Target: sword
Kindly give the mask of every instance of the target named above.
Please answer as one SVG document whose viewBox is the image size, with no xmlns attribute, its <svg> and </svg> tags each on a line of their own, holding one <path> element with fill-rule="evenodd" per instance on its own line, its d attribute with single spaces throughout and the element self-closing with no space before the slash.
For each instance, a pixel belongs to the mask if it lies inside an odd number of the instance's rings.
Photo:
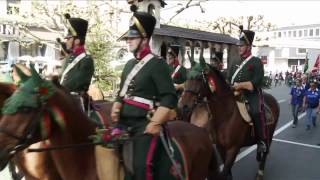
<svg viewBox="0 0 320 180">
<path fill-rule="evenodd" d="M 161 127 L 163 127 L 161 131 L 160 132 L 160 138 L 166 152 L 178 175 L 181 180 L 184 180 L 184 178 L 182 174 L 181 169 L 178 165 L 174 159 L 174 157 L 173 148 L 171 144 L 169 145 L 166 140 L 164 134 L 164 126 Z"/>
</svg>

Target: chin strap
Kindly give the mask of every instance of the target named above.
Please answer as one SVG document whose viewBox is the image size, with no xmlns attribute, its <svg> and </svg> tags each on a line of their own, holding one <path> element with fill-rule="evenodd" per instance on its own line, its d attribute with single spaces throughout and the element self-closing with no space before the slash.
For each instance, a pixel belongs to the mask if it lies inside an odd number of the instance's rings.
<svg viewBox="0 0 320 180">
<path fill-rule="evenodd" d="M 141 47 L 142 41 L 144 39 L 141 38 L 139 43 L 136 49 L 134 50 L 133 54 L 136 59 L 140 59 L 138 57 L 138 53 Z"/>
</svg>

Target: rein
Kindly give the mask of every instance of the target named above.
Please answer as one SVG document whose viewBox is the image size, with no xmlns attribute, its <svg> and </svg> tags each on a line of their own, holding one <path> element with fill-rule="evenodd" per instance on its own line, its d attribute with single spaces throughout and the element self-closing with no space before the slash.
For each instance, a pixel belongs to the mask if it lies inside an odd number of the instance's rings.
<svg viewBox="0 0 320 180">
<path fill-rule="evenodd" d="M 35 121 L 33 121 L 27 129 L 31 129 L 24 133 L 27 135 L 20 136 L 16 135 L 4 128 L 0 127 L 0 133 L 3 133 L 10 137 L 11 137 L 18 140 L 18 142 L 14 147 L 10 148 L 7 149 L 7 151 L 10 155 L 14 155 L 19 151 L 29 146 L 29 144 L 33 137 L 34 132 L 36 131 L 37 125 L 40 120 L 40 115 L 42 114 L 37 114 L 37 117 Z"/>
<path fill-rule="evenodd" d="M 61 150 L 75 148 L 80 148 L 95 145 L 102 145 L 105 143 L 103 142 L 92 142 L 88 143 L 85 143 L 73 144 L 58 146 L 53 147 L 39 148 L 33 148 L 26 150 L 29 152 L 41 152 L 57 150 Z M 133 140 L 149 134 L 141 134 L 136 136 L 135 136 L 125 140 L 123 141 L 133 141 Z M 116 141 L 110 141 L 114 143 L 118 143 L 121 141 L 114 140 Z"/>
<path fill-rule="evenodd" d="M 59 146 L 43 148 L 33 148 L 26 150 L 29 152 L 42 152 L 46 151 L 61 150 L 73 148 L 80 148 L 89 146 L 94 145 L 101 145 L 104 143 L 100 142 L 95 142 L 97 143 L 91 142 L 93 143 L 84 143 L 74 144 Z"/>
</svg>

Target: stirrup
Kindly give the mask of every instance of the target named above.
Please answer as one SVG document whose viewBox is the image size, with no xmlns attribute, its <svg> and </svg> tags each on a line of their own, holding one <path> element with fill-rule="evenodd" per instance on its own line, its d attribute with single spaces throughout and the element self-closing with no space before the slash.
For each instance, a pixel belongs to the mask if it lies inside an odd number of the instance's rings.
<svg viewBox="0 0 320 180">
<path fill-rule="evenodd" d="M 268 148 L 265 142 L 261 140 L 259 142 L 258 140 L 257 147 L 257 151 L 260 153 L 266 153 L 267 152 L 267 148 Z"/>
</svg>

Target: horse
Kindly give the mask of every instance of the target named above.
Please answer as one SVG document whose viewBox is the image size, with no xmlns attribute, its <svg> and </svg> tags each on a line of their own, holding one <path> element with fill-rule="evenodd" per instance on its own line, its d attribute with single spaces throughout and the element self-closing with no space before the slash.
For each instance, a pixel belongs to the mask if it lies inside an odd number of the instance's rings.
<svg viewBox="0 0 320 180">
<path fill-rule="evenodd" d="M 3 109 L 3 116 L 0 122 L 0 127 L 14 136 L 9 136 L 3 133 L 0 134 L 0 165 L 6 164 L 12 153 L 18 150 L 23 149 L 32 143 L 47 140 L 50 147 L 64 147 L 70 145 L 82 145 L 89 142 L 88 136 L 95 134 L 96 125 L 87 115 L 76 102 L 73 97 L 60 86 L 44 80 L 32 69 L 32 77 L 20 87 L 5 105 Z M 209 136 L 203 129 L 188 123 L 176 121 L 168 124 L 169 129 L 174 130 L 172 134 L 181 146 L 184 154 L 189 163 L 187 167 L 188 179 L 193 180 L 198 180 L 205 179 L 209 174 L 209 170 L 215 169 L 215 159 Z M 50 151 L 54 166 L 62 179 L 79 179 L 94 180 L 98 179 L 96 168 L 94 152 L 94 146 L 89 145 L 53 151 Z M 41 136 L 41 132 L 46 128 L 46 136 Z M 40 124 L 44 125 L 45 128 L 40 128 Z M 198 141 L 198 144 L 193 143 Z"/>
<path fill-rule="evenodd" d="M 23 176 L 27 180 L 59 180 L 56 171 L 51 167 L 52 161 L 48 155 L 48 152 L 45 152 L 33 154 L 28 154 L 25 150 L 16 154 L 10 162 L 9 165 L 9 169 L 14 180 L 22 179 Z M 13 84 L 7 83 L 0 83 L 0 107 L 2 108 L 6 100 L 13 94 L 17 87 Z M 31 148 L 40 147 L 44 144 L 41 142 L 30 146 Z M 19 172 L 16 172 L 16 167 L 18 167 Z"/>
<path fill-rule="evenodd" d="M 185 84 L 185 89 L 179 101 L 178 107 L 189 120 L 191 115 L 191 122 L 192 122 L 206 128 L 209 132 L 222 158 L 224 165 L 219 177 L 222 179 L 232 179 L 231 169 L 238 153 L 241 147 L 257 144 L 255 138 L 251 136 L 251 127 L 248 123 L 244 121 L 237 106 L 236 99 L 234 92 L 223 76 L 218 70 L 203 63 L 193 70 L 193 75 L 190 75 Z M 277 124 L 279 116 L 279 105 L 274 97 L 269 94 L 265 93 L 263 94 L 266 105 L 271 109 L 274 122 L 268 125 L 267 129 L 268 133 L 268 138 L 271 140 Z M 262 154 L 257 154 L 257 159 L 259 162 L 259 169 L 256 175 L 256 180 L 262 180 L 267 156 L 267 152 Z M 192 118 L 194 117 L 199 117 L 199 114 L 202 118 L 202 120 Z M 205 122 L 201 121 L 205 118 Z"/>
</svg>

